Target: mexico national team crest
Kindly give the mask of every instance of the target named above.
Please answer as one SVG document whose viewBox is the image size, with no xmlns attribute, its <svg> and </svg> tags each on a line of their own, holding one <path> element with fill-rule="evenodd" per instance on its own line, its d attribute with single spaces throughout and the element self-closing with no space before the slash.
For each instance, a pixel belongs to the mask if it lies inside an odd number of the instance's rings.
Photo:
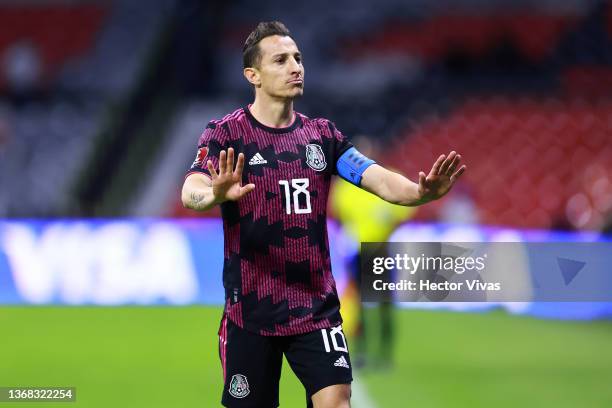
<svg viewBox="0 0 612 408">
<path fill-rule="evenodd" d="M 321 171 L 325 169 L 327 164 L 325 158 L 325 156 L 320 145 L 316 144 L 307 144 L 306 147 L 306 162 L 309 167 L 316 171 Z"/>
<path fill-rule="evenodd" d="M 232 376 L 232 378 L 229 387 L 229 391 L 230 395 L 236 398 L 243 398 L 247 396 L 250 392 L 248 382 L 246 376 L 240 374 L 236 374 Z"/>
</svg>

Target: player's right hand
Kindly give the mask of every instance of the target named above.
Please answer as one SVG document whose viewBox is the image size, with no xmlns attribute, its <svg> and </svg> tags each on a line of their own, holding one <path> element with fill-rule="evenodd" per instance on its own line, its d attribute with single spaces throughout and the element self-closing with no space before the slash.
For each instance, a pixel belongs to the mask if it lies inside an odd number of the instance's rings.
<svg viewBox="0 0 612 408">
<path fill-rule="evenodd" d="M 230 147 L 227 151 L 221 150 L 219 157 L 219 173 L 215 170 L 210 160 L 207 161 L 207 167 L 211 175 L 213 193 L 215 202 L 220 203 L 227 201 L 235 201 L 240 199 L 247 194 L 255 189 L 255 185 L 251 183 L 242 187 L 242 174 L 244 167 L 244 153 L 239 153 L 235 169 L 234 168 L 234 149 Z"/>
</svg>

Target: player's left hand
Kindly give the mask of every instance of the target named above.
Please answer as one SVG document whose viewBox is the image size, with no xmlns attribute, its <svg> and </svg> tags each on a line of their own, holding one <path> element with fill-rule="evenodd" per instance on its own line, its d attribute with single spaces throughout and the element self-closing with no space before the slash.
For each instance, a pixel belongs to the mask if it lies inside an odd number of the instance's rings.
<svg viewBox="0 0 612 408">
<path fill-rule="evenodd" d="M 428 175 L 423 172 L 419 172 L 419 177 L 418 190 L 421 202 L 425 202 L 435 200 L 440 198 L 450 191 L 453 185 L 466 169 L 465 164 L 456 170 L 460 163 L 461 156 L 454 151 L 451 151 L 448 156 L 442 155 L 437 159 Z"/>
</svg>

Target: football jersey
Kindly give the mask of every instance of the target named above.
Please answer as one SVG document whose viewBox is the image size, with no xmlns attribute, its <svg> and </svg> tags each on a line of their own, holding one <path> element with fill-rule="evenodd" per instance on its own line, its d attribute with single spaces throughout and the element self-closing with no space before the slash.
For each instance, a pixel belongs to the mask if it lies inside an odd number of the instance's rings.
<svg viewBox="0 0 612 408">
<path fill-rule="evenodd" d="M 196 158 L 188 173 L 200 172 L 210 176 L 205 164 L 210 159 L 217 170 L 219 153 L 231 147 L 235 150 L 236 161 L 239 153 L 245 154 L 245 165 L 242 177 L 242 184 L 255 183 L 255 189 L 237 201 L 228 201 L 221 204 L 224 235 L 224 256 L 223 279 L 226 298 L 224 314 L 234 323 L 244 329 L 263 335 L 293 335 L 335 326 L 341 323 L 339 299 L 332 274 L 326 224 L 327 201 L 332 175 L 337 174 L 336 163 L 339 157 L 353 145 L 327 119 L 312 119 L 295 111 L 292 125 L 284 128 L 271 128 L 257 121 L 246 106 L 220 119 L 209 122 L 200 138 Z"/>
</svg>

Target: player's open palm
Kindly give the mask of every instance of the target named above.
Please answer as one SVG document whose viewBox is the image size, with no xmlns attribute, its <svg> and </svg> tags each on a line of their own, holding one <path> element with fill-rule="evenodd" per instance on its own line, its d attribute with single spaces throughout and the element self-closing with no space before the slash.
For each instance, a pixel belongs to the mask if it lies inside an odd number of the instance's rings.
<svg viewBox="0 0 612 408">
<path fill-rule="evenodd" d="M 216 201 L 220 203 L 226 201 L 234 201 L 238 200 L 250 192 L 254 190 L 255 186 L 253 183 L 242 186 L 242 175 L 245 160 L 244 155 L 240 153 L 237 160 L 235 170 L 234 167 L 234 148 L 229 148 L 226 154 L 225 150 L 220 151 L 219 160 L 219 173 L 215 170 L 210 159 L 207 163 L 207 167 L 211 175 L 212 181 L 213 194 Z"/>
<path fill-rule="evenodd" d="M 462 157 L 453 150 L 448 156 L 442 155 L 437 159 L 428 175 L 423 172 L 419 172 L 419 194 L 423 201 L 431 201 L 442 197 L 450 190 L 458 178 L 462 175 L 466 168 L 465 164 L 457 169 Z"/>
</svg>

